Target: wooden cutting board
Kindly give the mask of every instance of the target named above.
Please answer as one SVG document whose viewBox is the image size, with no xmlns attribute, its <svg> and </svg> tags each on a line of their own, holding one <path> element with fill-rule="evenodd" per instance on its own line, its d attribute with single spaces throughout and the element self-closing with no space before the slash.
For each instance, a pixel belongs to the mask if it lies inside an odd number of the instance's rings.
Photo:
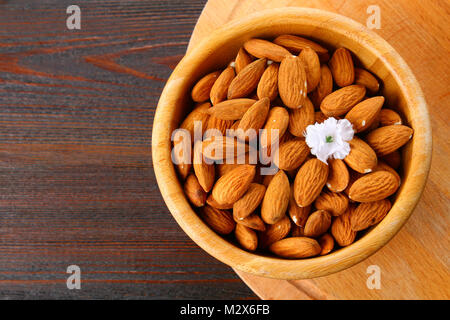
<svg viewBox="0 0 450 320">
<path fill-rule="evenodd" d="M 450 175 L 448 163 L 450 145 L 448 120 L 450 119 L 450 63 L 448 57 L 450 50 L 448 22 L 450 18 L 450 5 L 449 1 L 426 0 L 403 0 L 399 1 L 385 0 L 351 0 L 209 0 L 200 17 L 191 38 L 188 51 L 198 43 L 213 30 L 232 20 L 241 18 L 257 11 L 273 8 L 290 6 L 318 8 L 338 13 L 351 18 L 365 25 L 369 15 L 366 10 L 373 4 L 380 6 L 381 20 L 381 29 L 375 31 L 392 45 L 406 61 L 416 76 L 424 92 L 429 108 L 433 129 L 433 140 L 434 146 L 432 166 L 424 193 L 412 216 L 401 231 L 382 249 L 366 260 L 348 269 L 326 277 L 304 280 L 289 281 L 270 279 L 251 275 L 235 270 L 244 282 L 262 299 L 450 299 L 449 247 Z M 373 264 L 379 266 L 381 271 L 381 289 L 369 289 L 366 283 L 369 276 L 366 269 Z"/>
</svg>

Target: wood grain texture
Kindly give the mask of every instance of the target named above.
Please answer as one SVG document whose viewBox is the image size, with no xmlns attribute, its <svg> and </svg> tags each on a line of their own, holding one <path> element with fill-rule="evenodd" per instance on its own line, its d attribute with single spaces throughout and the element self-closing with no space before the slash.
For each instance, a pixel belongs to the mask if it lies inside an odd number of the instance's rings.
<svg viewBox="0 0 450 320">
<path fill-rule="evenodd" d="M 256 296 L 243 284 L 230 268 L 209 256 L 185 235 L 172 218 L 158 191 L 152 166 L 150 145 L 153 116 L 160 93 L 173 68 L 184 55 L 192 29 L 206 1 L 199 1 L 139 1 L 76 1 L 82 12 L 81 30 L 68 31 L 66 27 L 66 8 L 74 2 L 57 0 L 33 1 L 0 1 L 0 299 L 72 298 L 119 299 L 252 299 Z M 81 290 L 68 290 L 66 286 L 66 268 L 73 263 L 81 267 Z"/>
<path fill-rule="evenodd" d="M 450 154 L 450 145 L 447 138 L 449 131 L 448 119 L 450 114 L 448 107 L 450 101 L 448 87 L 450 83 L 448 55 L 450 48 L 449 34 L 445 27 L 449 18 L 450 8 L 448 2 L 442 1 L 376 1 L 381 8 L 382 28 L 375 31 L 391 44 L 406 61 L 419 81 L 429 107 L 433 131 L 433 162 L 426 187 L 421 199 L 412 216 L 401 231 L 382 249 L 373 256 L 349 269 L 330 276 L 308 280 L 298 280 L 284 281 L 263 278 L 237 271 L 240 276 L 262 299 L 301 299 L 305 298 L 320 299 L 327 298 L 350 299 L 448 299 L 450 295 L 449 252 L 449 231 L 448 227 L 450 203 L 450 175 L 447 159 Z M 281 0 L 277 1 L 264 0 L 232 1 L 210 0 L 206 6 L 192 35 L 189 47 L 189 51 L 213 30 L 232 20 L 247 16 L 251 13 L 266 9 L 287 6 L 302 6 L 323 9 L 342 14 L 364 24 L 368 16 L 366 12 L 367 8 L 372 2 L 364 0 L 344 1 Z M 366 268 L 374 264 L 380 266 L 382 274 L 382 290 L 369 290 L 366 285 L 367 276 Z M 299 291 L 291 290 L 296 287 Z"/>
</svg>

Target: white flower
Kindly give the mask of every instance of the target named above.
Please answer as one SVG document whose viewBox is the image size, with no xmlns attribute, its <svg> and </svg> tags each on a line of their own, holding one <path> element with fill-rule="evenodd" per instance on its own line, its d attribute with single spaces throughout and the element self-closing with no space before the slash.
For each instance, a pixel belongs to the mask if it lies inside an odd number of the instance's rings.
<svg viewBox="0 0 450 320">
<path fill-rule="evenodd" d="M 327 158 L 343 159 L 350 153 L 350 146 L 347 141 L 353 140 L 354 131 L 350 122 L 346 119 L 338 120 L 331 117 L 326 120 L 322 123 L 316 123 L 307 127 L 304 134 L 307 145 L 311 148 L 311 153 L 324 163 L 327 163 Z"/>
</svg>

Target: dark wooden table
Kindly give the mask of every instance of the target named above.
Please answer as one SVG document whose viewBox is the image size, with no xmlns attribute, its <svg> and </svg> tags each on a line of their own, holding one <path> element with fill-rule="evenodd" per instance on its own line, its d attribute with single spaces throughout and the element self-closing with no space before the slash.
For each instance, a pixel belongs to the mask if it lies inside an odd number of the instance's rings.
<svg viewBox="0 0 450 320">
<path fill-rule="evenodd" d="M 184 54 L 191 32 L 204 5 L 204 0 L 137 1 L 49 0 L 0 0 L 0 299 L 75 298 L 114 299 L 250 299 L 257 298 L 240 280 L 231 269 L 208 255 L 189 239 L 178 226 L 165 206 L 155 180 L 151 158 L 151 135 L 153 116 L 162 89 L 173 68 Z M 66 26 L 66 7 L 75 3 L 81 7 L 81 30 L 68 30 Z M 69 290 L 66 285 L 68 265 L 78 265 L 81 270 L 81 290 Z"/>
</svg>

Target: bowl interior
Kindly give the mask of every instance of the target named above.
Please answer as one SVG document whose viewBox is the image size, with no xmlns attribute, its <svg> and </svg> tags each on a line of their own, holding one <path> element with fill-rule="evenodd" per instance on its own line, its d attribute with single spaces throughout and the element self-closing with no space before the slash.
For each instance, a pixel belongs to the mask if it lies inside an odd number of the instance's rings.
<svg viewBox="0 0 450 320">
<path fill-rule="evenodd" d="M 174 71 L 167 84 L 161 97 L 155 117 L 153 136 L 153 158 L 159 186 L 170 211 L 183 229 L 196 243 L 216 258 L 229 265 L 243 271 L 274 278 L 291 279 L 309 278 L 326 275 L 351 266 L 372 254 L 392 238 L 405 222 L 413 210 L 423 189 L 429 168 L 429 161 L 431 150 L 431 138 L 427 109 L 420 89 L 413 75 L 405 63 L 392 47 L 374 33 L 350 19 L 331 13 L 313 9 L 289 8 L 283 8 L 259 13 L 242 20 L 234 22 L 214 32 L 183 59 Z M 414 138 L 403 149 L 403 167 L 402 184 L 396 196 L 396 200 L 390 212 L 384 220 L 351 245 L 325 256 L 299 260 L 286 260 L 247 252 L 218 236 L 205 225 L 191 208 L 184 195 L 170 159 L 170 140 L 171 132 L 178 127 L 184 117 L 192 108 L 189 98 L 191 89 L 195 82 L 207 73 L 224 67 L 233 59 L 244 42 L 252 37 L 272 39 L 281 34 L 292 34 L 307 37 L 320 43 L 330 49 L 345 47 L 353 53 L 358 65 L 370 71 L 380 79 L 382 84 L 381 93 L 386 99 L 385 105 L 403 114 L 405 123 L 415 130 Z"/>
</svg>

